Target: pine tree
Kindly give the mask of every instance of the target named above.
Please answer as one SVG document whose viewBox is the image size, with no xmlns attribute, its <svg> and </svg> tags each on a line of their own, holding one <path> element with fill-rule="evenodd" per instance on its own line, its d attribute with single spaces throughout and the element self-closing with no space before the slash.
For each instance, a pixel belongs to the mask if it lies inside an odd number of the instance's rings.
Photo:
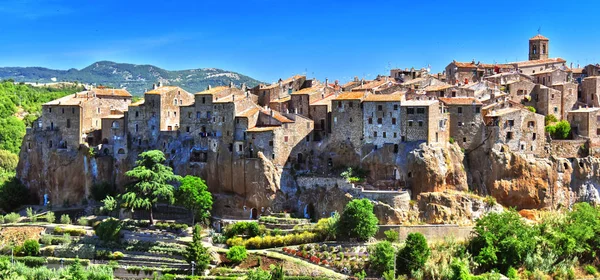
<svg viewBox="0 0 600 280">
<path fill-rule="evenodd" d="M 210 261 L 210 256 L 207 248 L 203 246 L 201 241 L 202 237 L 201 235 L 202 229 L 199 225 L 195 225 L 193 232 L 193 239 L 186 249 L 185 257 L 189 264 L 193 261 L 196 263 L 196 267 L 199 271 L 203 270 L 207 268 Z"/>
</svg>

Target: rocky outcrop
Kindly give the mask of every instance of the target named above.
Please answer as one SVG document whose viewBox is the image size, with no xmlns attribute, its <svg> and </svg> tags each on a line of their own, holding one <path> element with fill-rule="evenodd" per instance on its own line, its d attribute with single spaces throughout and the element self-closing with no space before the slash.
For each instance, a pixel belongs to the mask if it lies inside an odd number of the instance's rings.
<svg viewBox="0 0 600 280">
<path fill-rule="evenodd" d="M 477 219 L 491 212 L 502 212 L 504 208 L 493 200 L 486 200 L 480 197 L 468 193 L 450 192 L 431 192 L 420 194 L 417 199 L 420 221 L 431 224 L 450 224 L 467 225 L 471 224 Z"/>
<path fill-rule="evenodd" d="M 463 152 L 459 149 L 458 144 L 450 145 L 446 148 L 426 145 L 422 145 L 417 149 L 411 151 L 408 155 L 408 181 L 414 197 L 423 192 L 437 192 L 445 190 L 453 190 L 464 191 L 468 190 L 467 179 L 467 174 L 463 164 L 464 156 Z"/>
</svg>

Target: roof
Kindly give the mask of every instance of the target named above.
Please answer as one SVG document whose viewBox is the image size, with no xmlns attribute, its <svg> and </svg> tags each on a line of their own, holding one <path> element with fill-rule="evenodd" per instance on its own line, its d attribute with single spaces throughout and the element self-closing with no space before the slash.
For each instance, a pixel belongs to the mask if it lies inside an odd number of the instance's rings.
<svg viewBox="0 0 600 280">
<path fill-rule="evenodd" d="M 584 68 L 571 68 L 571 69 L 574 75 L 575 74 L 583 74 Z"/>
<path fill-rule="evenodd" d="M 209 94 L 212 95 L 224 90 L 228 89 L 230 87 L 223 86 L 220 86 L 216 87 L 212 87 L 209 89 L 199 92 L 198 92 L 194 94 L 201 95 L 205 95 Z"/>
<path fill-rule="evenodd" d="M 82 96 L 77 94 L 78 93 L 65 96 L 60 98 L 43 104 L 43 105 L 47 106 L 48 105 L 53 105 L 72 106 L 79 105 L 83 102 L 84 102 L 90 99 L 86 97 L 85 91 Z"/>
<path fill-rule="evenodd" d="M 281 81 L 282 84 L 286 84 L 292 82 L 293 80 L 297 80 L 301 78 L 305 78 L 307 76 L 301 75 L 296 75 L 294 76 Z M 261 89 L 269 89 L 274 88 L 278 86 L 279 86 L 279 82 L 277 82 L 270 85 L 264 87 Z"/>
<path fill-rule="evenodd" d="M 293 95 L 301 95 L 313 93 L 319 91 L 323 89 L 325 87 L 310 87 L 302 89 L 301 90 L 290 93 Z"/>
<path fill-rule="evenodd" d="M 598 111 L 600 110 L 600 108 L 596 107 L 590 107 L 586 108 L 582 107 L 574 110 L 568 111 L 568 113 L 586 113 Z"/>
<path fill-rule="evenodd" d="M 481 101 L 475 98 L 471 97 L 454 97 L 450 98 L 440 97 L 438 99 L 447 105 L 482 105 Z"/>
<path fill-rule="evenodd" d="M 497 67 L 503 69 L 507 69 L 514 68 L 514 66 L 509 64 L 495 64 L 475 63 L 474 61 L 470 62 L 461 62 L 453 61 L 452 63 L 456 65 L 457 67 L 462 68 L 493 68 Z"/>
<path fill-rule="evenodd" d="M 547 58 L 549 59 L 531 60 L 527 61 L 515 62 L 512 64 L 516 64 L 518 67 L 529 66 L 544 64 L 561 63 L 563 63 L 567 61 L 561 58 Z"/>
<path fill-rule="evenodd" d="M 324 106 L 331 105 L 331 100 L 335 99 L 335 94 L 331 94 L 327 96 L 325 96 L 325 98 L 315 101 L 309 104 L 311 106 L 321 106 L 326 105 Z"/>
<path fill-rule="evenodd" d="M 533 76 L 544 74 L 551 73 L 555 71 L 562 70 L 558 68 L 548 68 L 546 69 L 545 69 L 541 71 L 534 73 L 530 74 Z"/>
<path fill-rule="evenodd" d="M 248 109 L 243 111 L 236 114 L 236 117 L 241 117 L 246 118 L 250 117 L 254 115 L 260 111 L 260 108 L 258 107 L 252 107 Z"/>
<path fill-rule="evenodd" d="M 129 105 L 130 106 L 139 106 L 144 104 L 145 100 L 143 99 L 140 100 L 135 102 Z"/>
<path fill-rule="evenodd" d="M 439 91 L 454 87 L 453 85 L 442 83 L 444 84 L 432 85 L 428 86 L 423 89 L 425 91 Z"/>
<path fill-rule="evenodd" d="M 365 92 L 363 91 L 352 91 L 348 92 L 344 92 L 338 95 L 334 100 L 362 100 L 365 94 Z"/>
<path fill-rule="evenodd" d="M 164 93 L 172 91 L 178 88 L 179 87 L 173 86 L 163 86 L 149 91 L 144 94 L 164 94 Z"/>
<path fill-rule="evenodd" d="M 367 97 L 363 99 L 363 102 L 398 102 L 402 101 L 404 95 L 399 93 L 394 93 L 396 94 L 370 94 L 366 96 Z"/>
<path fill-rule="evenodd" d="M 521 110 L 521 108 L 509 107 L 510 108 L 505 108 L 497 110 L 490 111 L 486 116 L 487 117 L 495 117 L 505 115 L 511 113 L 516 112 Z M 528 109 L 527 111 L 529 112 Z M 525 108 L 524 110 L 526 110 Z"/>
<path fill-rule="evenodd" d="M 270 101 L 270 103 L 280 103 L 287 102 L 291 100 L 291 96 L 288 95 L 288 96 L 274 100 Z"/>
<path fill-rule="evenodd" d="M 430 106 L 438 103 L 438 100 L 408 100 L 401 103 L 401 106 Z"/>
<path fill-rule="evenodd" d="M 280 127 L 281 126 L 269 126 L 267 127 L 256 127 L 250 128 L 245 131 L 249 132 L 265 132 L 272 131 Z"/>
<path fill-rule="evenodd" d="M 271 116 L 282 123 L 292 123 L 295 122 L 291 120 L 277 111 L 275 110 L 261 110 L 261 112 L 270 116 Z"/>
<path fill-rule="evenodd" d="M 376 80 L 366 83 L 363 84 L 363 85 L 356 87 L 351 90 L 356 91 L 360 91 L 366 89 L 372 89 L 383 85 L 387 83 L 392 83 L 394 82 L 390 79 L 391 80 L 380 79 L 382 80 Z"/>
<path fill-rule="evenodd" d="M 98 88 L 94 88 L 89 91 L 93 93 L 94 93 L 98 96 L 111 96 L 128 97 L 132 97 L 132 96 L 127 90 L 123 89 L 116 89 Z"/>
<path fill-rule="evenodd" d="M 537 35 L 533 37 L 530 39 L 528 40 L 543 40 L 547 41 L 550 40 L 546 37 L 541 35 L 542 34 L 537 34 Z"/>
<path fill-rule="evenodd" d="M 219 98 L 213 101 L 213 103 L 225 103 L 236 102 L 247 98 L 247 96 L 245 94 L 241 93 L 233 93 L 235 94 L 230 94 L 226 96 Z"/>
<path fill-rule="evenodd" d="M 101 118 L 104 119 L 120 119 L 124 117 L 124 115 L 122 114 L 119 114 L 115 115 L 109 115 Z"/>
</svg>

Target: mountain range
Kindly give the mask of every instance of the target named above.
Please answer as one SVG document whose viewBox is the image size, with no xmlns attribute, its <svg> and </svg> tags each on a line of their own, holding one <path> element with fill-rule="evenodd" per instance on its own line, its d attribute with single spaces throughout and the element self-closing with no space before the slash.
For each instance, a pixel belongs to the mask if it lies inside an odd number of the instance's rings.
<svg viewBox="0 0 600 280">
<path fill-rule="evenodd" d="M 62 82 L 72 82 L 76 81 L 80 83 L 99 85 L 117 88 L 125 88 L 133 95 L 138 96 L 152 88 L 152 84 L 162 81 L 163 85 L 176 85 L 192 93 L 205 90 L 208 85 L 215 86 L 228 85 L 232 82 L 239 87 L 244 82 L 249 88 L 258 85 L 260 81 L 238 73 L 214 68 L 206 68 L 170 71 L 151 65 L 140 65 L 107 61 L 100 61 L 82 69 L 57 70 L 40 67 L 0 67 L 0 79 L 12 79 L 17 82 L 45 83 Z"/>
</svg>

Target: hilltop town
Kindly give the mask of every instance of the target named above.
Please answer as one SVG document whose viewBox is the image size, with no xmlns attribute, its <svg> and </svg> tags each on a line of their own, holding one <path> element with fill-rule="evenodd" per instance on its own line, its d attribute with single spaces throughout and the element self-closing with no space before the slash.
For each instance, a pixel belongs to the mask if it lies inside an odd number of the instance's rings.
<svg viewBox="0 0 600 280">
<path fill-rule="evenodd" d="M 243 84 L 214 87 L 195 93 L 159 82 L 138 101 L 132 103 L 132 96 L 127 90 L 96 87 L 43 104 L 43 114 L 27 132 L 23 142 L 17 176 L 42 202 L 44 196 L 57 205 L 83 203 L 95 184 L 109 184 L 121 189 L 129 180 L 123 173 L 132 167 L 139 153 L 153 149 L 164 151 L 169 165 L 177 174 L 198 176 L 204 179 L 216 200 L 214 214 L 216 218 L 253 218 L 273 212 L 292 212 L 312 218 L 322 218 L 342 209 L 348 197 L 365 197 L 381 202 L 378 217 L 381 224 L 398 224 L 417 219 L 437 223 L 450 222 L 443 212 L 453 212 L 453 219 L 464 222 L 472 221 L 480 210 L 460 209 L 447 203 L 434 210 L 427 206 L 437 195 L 448 196 L 443 191 L 467 192 L 493 197 L 503 205 L 526 209 L 555 208 L 583 200 L 599 200 L 588 166 L 598 152 L 600 112 L 600 65 L 574 66 L 563 59 L 550 57 L 550 40 L 539 34 L 529 39 L 529 60 L 505 64 L 488 64 L 480 62 L 450 62 L 443 73 L 433 74 L 424 69 L 395 69 L 373 80 L 355 79 L 345 84 L 330 80 L 320 81 L 299 75 L 250 88 Z M 571 130 L 564 132 L 564 121 L 568 122 Z M 350 168 L 345 180 L 339 176 Z"/>
</svg>

